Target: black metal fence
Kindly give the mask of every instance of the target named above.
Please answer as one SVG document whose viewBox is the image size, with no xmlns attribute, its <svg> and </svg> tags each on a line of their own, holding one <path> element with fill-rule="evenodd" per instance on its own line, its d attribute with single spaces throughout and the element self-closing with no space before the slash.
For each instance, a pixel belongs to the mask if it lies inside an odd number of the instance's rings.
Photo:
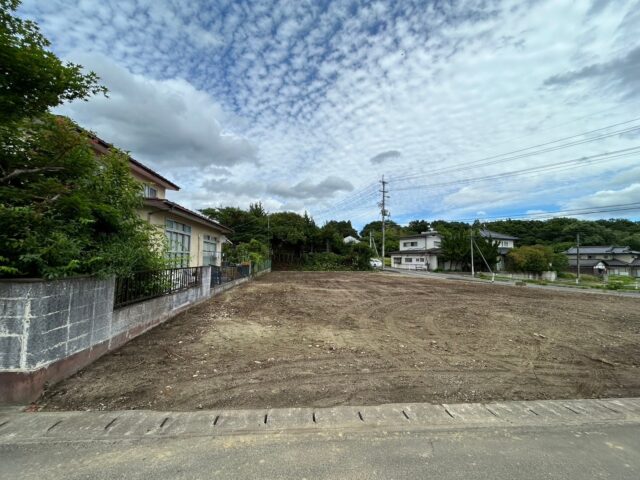
<svg viewBox="0 0 640 480">
<path fill-rule="evenodd" d="M 248 277 L 250 274 L 250 265 L 228 265 L 224 266 L 211 266 L 211 286 L 212 288 L 238 279 Z"/>
<path fill-rule="evenodd" d="M 164 270 L 136 272 L 132 276 L 124 277 L 116 277 L 114 303 L 114 309 L 120 308 L 128 305 L 195 287 L 201 285 L 202 281 L 202 267 L 185 267 Z"/>
</svg>

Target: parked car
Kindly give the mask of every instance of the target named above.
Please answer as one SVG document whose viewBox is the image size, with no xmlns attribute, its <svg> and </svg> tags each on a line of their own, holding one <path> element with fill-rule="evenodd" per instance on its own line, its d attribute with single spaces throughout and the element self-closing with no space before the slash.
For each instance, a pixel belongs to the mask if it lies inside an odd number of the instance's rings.
<svg viewBox="0 0 640 480">
<path fill-rule="evenodd" d="M 370 261 L 370 266 L 373 268 L 382 268 L 383 265 L 381 260 L 376 258 L 371 258 Z"/>
</svg>

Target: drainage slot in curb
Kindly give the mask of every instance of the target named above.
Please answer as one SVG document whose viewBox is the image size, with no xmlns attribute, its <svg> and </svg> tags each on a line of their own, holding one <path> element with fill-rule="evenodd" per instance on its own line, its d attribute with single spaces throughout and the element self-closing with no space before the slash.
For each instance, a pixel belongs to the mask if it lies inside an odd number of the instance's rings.
<svg viewBox="0 0 640 480">
<path fill-rule="evenodd" d="M 402 409 L 402 413 L 407 420 L 410 420 L 410 418 L 407 413 L 403 410 Z"/>
<path fill-rule="evenodd" d="M 528 411 L 529 411 L 533 414 L 537 416 L 538 416 L 540 415 L 533 410 L 529 408 Z"/>
<path fill-rule="evenodd" d="M 486 410 L 488 410 L 493 416 L 498 417 L 497 413 L 496 413 L 490 409 L 490 408 L 485 405 Z"/>
<path fill-rule="evenodd" d="M 216 426 L 220 418 L 220 415 L 217 415 L 214 420 L 213 423 L 214 426 Z"/>
<path fill-rule="evenodd" d="M 169 421 L 170 417 L 165 417 L 163 421 L 161 423 L 159 427 L 161 429 L 165 426 L 168 421 Z"/>
<path fill-rule="evenodd" d="M 51 431 L 61 423 L 62 423 L 62 420 L 59 420 L 48 428 L 46 432 L 48 432 L 47 433 Z"/>
<path fill-rule="evenodd" d="M 621 412 L 612 408 L 611 408 L 604 404 L 598 404 L 601 406 L 615 413 L 616 413 L 620 414 Z"/>
<path fill-rule="evenodd" d="M 268 421 L 268 414 L 265 414 L 264 417 L 264 424 L 266 425 Z"/>
<path fill-rule="evenodd" d="M 364 422 L 364 419 L 362 414 L 359 410 L 358 412 L 358 416 L 360 420 Z"/>
<path fill-rule="evenodd" d="M 445 411 L 451 418 L 455 418 L 453 414 L 445 407 L 443 407 Z"/>
<path fill-rule="evenodd" d="M 578 414 L 578 415 L 581 413 L 565 405 L 563 405 L 566 409 L 574 413 L 574 414 Z"/>
<path fill-rule="evenodd" d="M 117 416 L 116 418 L 112 419 L 104 428 L 105 431 L 108 431 L 113 425 L 117 420 Z"/>
<path fill-rule="evenodd" d="M 317 423 L 316 415 L 314 411 L 312 414 L 312 417 L 313 423 Z"/>
</svg>

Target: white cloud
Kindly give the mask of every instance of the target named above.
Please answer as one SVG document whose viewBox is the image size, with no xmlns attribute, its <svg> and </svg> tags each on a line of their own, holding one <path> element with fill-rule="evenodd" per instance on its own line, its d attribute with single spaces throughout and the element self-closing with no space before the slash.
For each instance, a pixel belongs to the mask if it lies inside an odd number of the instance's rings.
<svg viewBox="0 0 640 480">
<path fill-rule="evenodd" d="M 109 98 L 95 98 L 88 102 L 75 102 L 61 107 L 59 111 L 74 118 L 82 125 L 94 130 L 107 141 L 132 152 L 141 160 L 150 162 L 156 165 L 174 167 L 185 166 L 202 168 L 212 166 L 231 166 L 245 162 L 256 163 L 256 147 L 246 139 L 225 131 L 221 124 L 225 117 L 224 112 L 207 93 L 198 90 L 183 79 L 153 80 L 140 75 L 134 75 L 102 55 L 70 54 L 71 58 L 99 74 L 103 84 L 109 88 Z"/>
<path fill-rule="evenodd" d="M 84 62 L 100 72 L 114 92 L 111 100 L 66 107 L 79 121 L 140 158 L 185 182 L 182 193 L 195 208 L 214 202 L 245 204 L 258 195 L 275 208 L 305 208 L 363 222 L 377 218 L 378 188 L 361 191 L 384 175 L 390 179 L 390 208 L 394 216 L 438 217 L 471 216 L 482 210 L 490 216 L 503 211 L 551 210 L 566 206 L 578 192 L 622 191 L 635 181 L 624 177 L 638 158 L 626 158 L 564 171 L 455 186 L 400 190 L 403 186 L 452 181 L 530 167 L 637 145 L 638 137 L 631 134 L 498 164 L 438 173 L 442 168 L 517 149 L 637 117 L 640 1 L 620 0 L 614 7 L 602 1 L 568 1 L 472 0 L 434 4 L 417 1 L 382 2 L 360 7 L 343 2 L 276 2 L 257 0 L 249 5 L 240 0 L 178 2 L 167 0 L 83 2 L 24 0 L 22 13 L 38 21 L 59 54 L 71 59 L 80 45 L 94 53 Z M 329 178 L 341 179 L 354 188 L 329 188 L 324 196 L 322 182 Z M 415 172 L 425 175 L 419 180 L 392 180 Z"/>
</svg>

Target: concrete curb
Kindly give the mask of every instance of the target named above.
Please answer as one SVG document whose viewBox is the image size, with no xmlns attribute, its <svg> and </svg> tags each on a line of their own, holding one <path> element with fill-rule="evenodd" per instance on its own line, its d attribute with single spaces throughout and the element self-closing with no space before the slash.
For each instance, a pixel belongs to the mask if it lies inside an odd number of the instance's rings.
<svg viewBox="0 0 640 480">
<path fill-rule="evenodd" d="M 48 412 L 28 413 L 0 412 L 0 444 L 132 439 L 189 436 L 211 436 L 284 432 L 320 432 L 328 430 L 367 430 L 375 429 L 394 430 L 457 429 L 475 427 L 546 426 L 622 422 L 640 423 L 640 398 L 616 399 L 557 400 L 434 405 L 414 403 L 373 406 L 345 406 L 330 408 L 296 408 L 257 410 L 221 410 L 186 412 L 130 411 L 95 412 Z"/>
<path fill-rule="evenodd" d="M 511 281 L 499 281 L 491 282 L 491 280 L 460 275 L 420 271 L 415 271 L 407 269 L 400 269 L 386 268 L 384 272 L 414 277 L 435 279 L 440 280 L 449 280 L 458 282 L 475 283 L 493 285 L 498 286 L 523 288 L 517 286 L 515 280 Z M 640 298 L 640 291 L 625 291 L 603 290 L 588 288 L 578 288 L 552 284 L 544 285 L 540 285 L 529 283 L 526 288 L 535 288 L 561 292 L 596 295 L 602 295 L 631 298 Z"/>
</svg>

